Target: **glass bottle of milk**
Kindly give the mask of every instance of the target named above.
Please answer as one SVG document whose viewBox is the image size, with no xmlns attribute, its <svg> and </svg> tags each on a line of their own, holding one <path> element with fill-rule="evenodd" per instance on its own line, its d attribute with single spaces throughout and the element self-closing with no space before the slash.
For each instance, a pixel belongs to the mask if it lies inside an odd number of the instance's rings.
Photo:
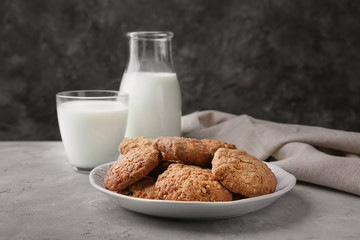
<svg viewBox="0 0 360 240">
<path fill-rule="evenodd" d="M 155 138 L 161 136 L 181 136 L 181 95 L 179 83 L 173 66 L 171 48 L 171 40 L 174 34 L 170 32 L 132 32 L 127 34 L 129 41 L 129 58 L 121 81 L 120 90 L 129 93 L 129 102 L 128 123 L 125 137 L 129 137 L 144 136 L 150 138 Z"/>
</svg>

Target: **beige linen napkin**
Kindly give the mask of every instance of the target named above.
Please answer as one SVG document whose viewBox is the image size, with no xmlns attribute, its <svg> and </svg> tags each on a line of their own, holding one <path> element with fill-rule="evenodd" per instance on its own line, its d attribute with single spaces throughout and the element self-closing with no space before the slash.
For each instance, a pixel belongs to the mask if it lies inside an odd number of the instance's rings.
<svg viewBox="0 0 360 240">
<path fill-rule="evenodd" d="M 236 115 L 215 111 L 203 111 L 193 113 L 182 117 L 182 132 L 184 137 L 205 138 L 210 138 L 234 143 L 238 147 L 259 158 L 265 160 L 271 157 L 277 161 L 272 163 L 295 175 L 298 180 L 304 181 L 325 186 L 360 195 L 360 133 L 328 129 L 324 128 L 289 124 L 283 124 L 256 119 L 246 115 Z"/>
</svg>

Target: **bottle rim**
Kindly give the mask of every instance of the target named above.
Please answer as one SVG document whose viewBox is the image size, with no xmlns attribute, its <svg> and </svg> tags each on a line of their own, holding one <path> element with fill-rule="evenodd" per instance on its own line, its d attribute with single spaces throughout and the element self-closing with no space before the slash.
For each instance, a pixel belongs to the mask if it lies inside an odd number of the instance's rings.
<svg viewBox="0 0 360 240">
<path fill-rule="evenodd" d="M 163 40 L 170 39 L 175 35 L 171 32 L 167 31 L 138 31 L 134 32 L 129 32 L 125 35 L 128 35 L 126 36 L 132 39 L 153 40 Z"/>
</svg>

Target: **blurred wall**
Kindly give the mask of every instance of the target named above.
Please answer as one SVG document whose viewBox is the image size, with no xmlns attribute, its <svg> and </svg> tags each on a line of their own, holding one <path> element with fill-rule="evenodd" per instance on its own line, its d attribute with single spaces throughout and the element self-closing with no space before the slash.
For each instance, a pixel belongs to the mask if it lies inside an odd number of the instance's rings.
<svg viewBox="0 0 360 240">
<path fill-rule="evenodd" d="M 173 47 L 173 57 L 182 90 L 184 114 L 200 110 L 213 109 L 238 114 L 247 114 L 257 118 L 281 122 L 312 125 L 360 132 L 360 1 L 267 0 L 218 1 L 174 0 L 121 0 L 91 0 L 87 1 L 65 0 L 60 1 L 18 0 L 0 1 L 0 140 L 60 140 L 56 117 L 55 94 L 60 91 L 78 89 L 118 89 L 127 58 L 127 40 L 124 36 L 126 32 L 140 30 L 166 30 L 174 32 Z"/>
</svg>

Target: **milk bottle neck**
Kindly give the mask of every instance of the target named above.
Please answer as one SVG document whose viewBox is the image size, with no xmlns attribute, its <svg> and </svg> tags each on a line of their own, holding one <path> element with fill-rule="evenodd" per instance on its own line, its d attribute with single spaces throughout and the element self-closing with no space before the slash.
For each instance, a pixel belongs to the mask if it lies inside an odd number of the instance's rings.
<svg viewBox="0 0 360 240">
<path fill-rule="evenodd" d="M 172 59 L 171 46 L 171 39 L 174 35 L 170 32 L 134 32 L 128 34 L 129 40 L 129 58 L 125 72 L 175 72 L 173 65 Z"/>
</svg>

